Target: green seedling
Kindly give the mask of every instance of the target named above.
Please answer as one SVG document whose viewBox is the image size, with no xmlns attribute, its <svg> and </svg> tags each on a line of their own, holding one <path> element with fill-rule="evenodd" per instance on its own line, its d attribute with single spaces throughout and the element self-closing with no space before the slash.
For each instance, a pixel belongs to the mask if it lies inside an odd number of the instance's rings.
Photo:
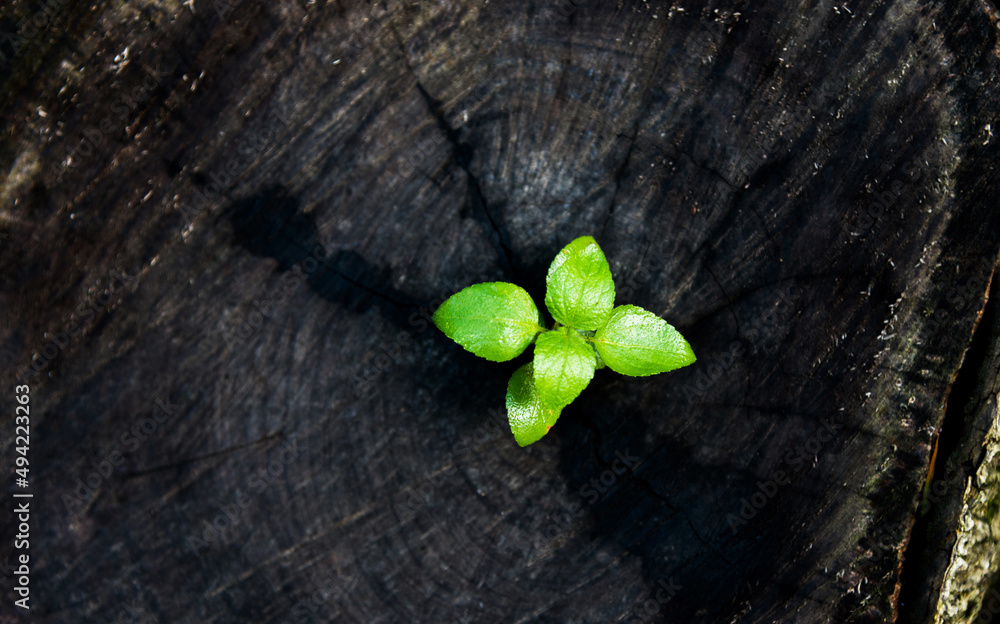
<svg viewBox="0 0 1000 624">
<path fill-rule="evenodd" d="M 553 260 L 546 278 L 545 305 L 555 322 L 548 330 L 535 303 L 523 288 L 506 282 L 482 283 L 467 287 L 446 300 L 432 316 L 434 324 L 450 338 L 474 354 L 495 362 L 509 361 L 522 353 L 530 344 L 535 343 L 534 360 L 518 368 L 509 381 L 506 399 L 508 419 L 515 439 L 522 447 L 540 440 L 556 422 L 563 408 L 577 398 L 601 367 L 629 376 L 647 376 L 677 369 L 696 361 L 690 345 L 676 329 L 653 313 L 633 305 L 614 306 L 615 290 L 609 264 L 594 238 L 586 235 L 571 242 Z"/>
</svg>

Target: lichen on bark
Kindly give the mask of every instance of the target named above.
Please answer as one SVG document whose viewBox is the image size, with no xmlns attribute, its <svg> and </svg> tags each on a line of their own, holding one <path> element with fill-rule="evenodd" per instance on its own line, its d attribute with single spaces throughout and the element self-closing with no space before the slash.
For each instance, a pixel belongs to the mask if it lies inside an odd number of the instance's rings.
<svg viewBox="0 0 1000 624">
<path fill-rule="evenodd" d="M 991 580 L 990 576 L 1000 565 L 1000 515 L 997 510 L 1000 505 L 1000 412 L 997 408 L 997 396 L 993 395 L 989 409 L 993 411 L 992 425 L 985 441 L 985 456 L 976 473 L 976 478 L 967 480 L 963 501 L 963 507 L 957 531 L 957 539 L 945 577 L 934 620 L 935 624 L 970 624 L 978 619 L 982 612 L 990 612 L 987 589 Z"/>
</svg>

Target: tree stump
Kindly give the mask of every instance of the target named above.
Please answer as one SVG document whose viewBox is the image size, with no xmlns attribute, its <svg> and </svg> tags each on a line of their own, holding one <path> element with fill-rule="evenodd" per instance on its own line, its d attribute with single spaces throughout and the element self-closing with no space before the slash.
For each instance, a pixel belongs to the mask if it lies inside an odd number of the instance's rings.
<svg viewBox="0 0 1000 624">
<path fill-rule="evenodd" d="M 586 0 L 401 3 L 189 1 L 85 4 L 13 1 L 0 8 L 2 304 L 3 446 L 9 503 L 30 500 L 30 548 L 14 547 L 20 524 L 9 510 L 0 524 L 5 588 L 1 613 L 29 621 L 14 603 L 18 555 L 29 554 L 31 622 L 741 622 L 971 622 L 1000 600 L 997 575 L 1000 328 L 994 274 L 1000 252 L 997 12 L 991 1 L 818 3 L 754 2 L 666 3 Z M 435 330 L 428 317 L 443 299 L 471 283 L 508 280 L 542 302 L 547 265 L 562 246 L 580 235 L 595 235 L 611 262 L 618 298 L 656 312 L 687 336 L 699 361 L 672 374 L 630 379 L 603 370 L 540 443 L 518 448 L 502 411 L 507 379 L 529 354 L 501 365 L 478 359 Z M 30 396 L 30 486 L 15 486 L 15 405 Z"/>
</svg>

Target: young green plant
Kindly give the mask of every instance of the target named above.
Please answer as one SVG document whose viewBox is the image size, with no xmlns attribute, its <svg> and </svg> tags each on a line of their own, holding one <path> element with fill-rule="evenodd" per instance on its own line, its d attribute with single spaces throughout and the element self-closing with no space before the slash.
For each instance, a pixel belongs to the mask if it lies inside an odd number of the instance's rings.
<svg viewBox="0 0 1000 624">
<path fill-rule="evenodd" d="M 545 305 L 555 321 L 552 328 L 546 328 L 538 308 L 524 288 L 505 282 L 482 283 L 467 287 L 444 302 L 432 316 L 435 325 L 450 338 L 474 354 L 495 362 L 512 360 L 534 342 L 534 360 L 518 368 L 509 381 L 506 400 L 508 420 L 517 442 L 522 446 L 536 442 L 552 428 L 561 413 L 587 386 L 598 369 L 606 367 L 628 376 L 647 376 L 677 369 L 696 361 L 690 345 L 676 329 L 653 313 L 633 305 L 614 306 L 615 290 L 609 264 L 594 238 L 586 235 L 571 242 L 553 260 L 546 278 Z"/>
</svg>

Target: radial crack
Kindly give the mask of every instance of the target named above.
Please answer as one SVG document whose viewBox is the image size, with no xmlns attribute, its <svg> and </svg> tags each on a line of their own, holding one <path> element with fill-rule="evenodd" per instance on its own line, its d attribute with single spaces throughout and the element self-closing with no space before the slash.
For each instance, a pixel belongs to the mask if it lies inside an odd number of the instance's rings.
<svg viewBox="0 0 1000 624">
<path fill-rule="evenodd" d="M 636 132 L 632 136 L 628 136 L 630 142 L 624 158 L 621 163 L 616 169 L 613 177 L 615 184 L 607 215 L 601 231 L 601 239 L 603 240 L 605 232 L 615 211 L 618 194 L 622 186 L 622 182 L 633 152 L 638 136 L 636 127 Z"/>
<path fill-rule="evenodd" d="M 721 181 L 734 191 L 739 191 L 738 187 L 721 173 L 715 169 L 707 165 L 699 163 L 692 155 L 675 144 L 674 145 L 675 149 L 681 154 L 687 157 L 695 167 L 708 172 Z"/>
<path fill-rule="evenodd" d="M 453 160 L 466 175 L 469 181 L 474 205 L 482 212 L 493 231 L 494 235 L 489 237 L 500 250 L 510 272 L 514 272 L 513 255 L 497 222 L 490 210 L 478 178 L 472 172 L 470 166 L 474 153 L 472 146 L 460 140 L 458 131 L 449 125 L 442 111 L 441 103 L 429 93 L 412 67 L 402 41 L 395 29 L 391 28 L 399 49 L 403 63 L 413 79 L 417 89 L 440 129 L 451 146 Z"/>
<path fill-rule="evenodd" d="M 284 436 L 283 432 L 278 431 L 250 442 L 239 444 L 201 455 L 183 459 L 178 461 L 129 472 L 123 475 L 124 479 L 129 479 L 142 476 L 160 471 L 184 466 L 188 464 L 228 454 L 258 445 L 276 438 L 280 438 Z"/>
<path fill-rule="evenodd" d="M 942 587 L 938 572 L 948 564 L 954 544 L 954 516 L 960 512 L 967 480 L 975 475 L 985 449 L 982 445 L 988 425 L 982 418 L 992 418 L 989 411 L 980 411 L 981 399 L 993 392 L 990 385 L 995 383 L 995 373 L 990 370 L 996 357 L 996 345 L 1000 337 L 1000 305 L 997 281 L 994 274 L 985 294 L 983 306 L 977 310 L 973 332 L 946 395 L 946 402 L 927 477 L 923 485 L 916 517 L 910 529 L 901 557 L 894 608 L 898 610 L 900 622 L 927 621 L 936 609 Z"/>
</svg>

